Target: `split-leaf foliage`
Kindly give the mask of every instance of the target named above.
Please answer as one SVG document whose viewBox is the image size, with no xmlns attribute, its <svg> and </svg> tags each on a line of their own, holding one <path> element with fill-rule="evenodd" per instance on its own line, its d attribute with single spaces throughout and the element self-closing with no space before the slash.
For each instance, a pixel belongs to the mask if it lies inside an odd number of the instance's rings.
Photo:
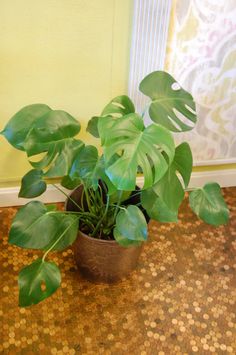
<svg viewBox="0 0 236 355">
<path fill-rule="evenodd" d="M 74 212 L 57 210 L 55 206 L 47 206 L 37 201 L 30 202 L 18 210 L 13 220 L 9 236 L 9 242 L 19 247 L 42 250 L 43 256 L 22 269 L 19 276 L 19 304 L 24 307 L 36 304 L 53 294 L 59 286 L 61 281 L 60 271 L 55 263 L 46 260 L 50 252 L 65 249 L 75 241 L 79 228 L 93 238 L 114 239 L 123 247 L 134 247 L 147 240 L 147 216 L 161 222 L 177 222 L 179 208 L 187 190 L 192 170 L 192 156 L 189 144 L 185 141 L 176 147 L 171 132 L 184 132 L 192 129 L 197 119 L 195 103 L 191 95 L 181 87 L 171 75 L 163 71 L 156 71 L 145 77 L 140 84 L 140 91 L 151 99 L 147 108 L 153 123 L 148 126 L 144 125 L 143 116 L 135 112 L 134 104 L 128 96 L 124 95 L 115 97 L 106 105 L 101 114 L 90 118 L 86 130 L 101 141 L 101 155 L 95 146 L 88 145 L 77 137 L 80 131 L 80 123 L 66 111 L 54 110 L 44 104 L 35 104 L 24 107 L 11 118 L 1 133 L 13 147 L 26 153 L 32 168 L 22 179 L 19 197 L 34 198 L 45 192 L 49 178 L 57 178 L 63 187 L 73 189 L 82 183 L 83 191 L 81 201 L 72 201 L 76 207 Z M 221 194 L 220 186 L 212 181 L 201 188 L 193 189 L 189 196 L 191 209 L 201 220 L 216 226 L 227 223 L 230 214 Z M 138 172 L 143 172 L 144 184 L 140 190 L 136 186 L 136 177 Z"/>
</svg>

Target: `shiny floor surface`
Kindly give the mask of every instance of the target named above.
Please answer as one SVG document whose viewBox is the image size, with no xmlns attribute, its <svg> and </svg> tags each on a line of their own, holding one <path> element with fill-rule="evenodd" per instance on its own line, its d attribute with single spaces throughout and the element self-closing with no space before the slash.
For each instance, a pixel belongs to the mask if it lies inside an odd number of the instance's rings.
<svg viewBox="0 0 236 355">
<path fill-rule="evenodd" d="M 117 355 L 196 354 L 236 354 L 236 321 L 235 317 L 236 287 L 236 188 L 226 188 L 224 194 L 231 211 L 231 220 L 228 225 L 215 228 L 198 221 L 190 210 L 186 201 L 180 212 L 179 224 L 163 224 L 151 222 L 149 228 L 149 241 L 145 246 L 136 271 L 129 278 L 115 285 L 96 285 L 82 279 L 76 269 L 71 249 L 61 253 L 52 254 L 52 259 L 59 265 L 62 275 L 62 286 L 50 299 L 30 308 L 18 308 L 18 299 L 17 275 L 20 269 L 32 261 L 36 253 L 18 248 L 7 244 L 7 236 L 11 220 L 17 208 L 0 209 L 0 258 L 1 276 L 0 295 L 1 299 L 0 318 L 0 354 L 112 354 Z"/>
</svg>

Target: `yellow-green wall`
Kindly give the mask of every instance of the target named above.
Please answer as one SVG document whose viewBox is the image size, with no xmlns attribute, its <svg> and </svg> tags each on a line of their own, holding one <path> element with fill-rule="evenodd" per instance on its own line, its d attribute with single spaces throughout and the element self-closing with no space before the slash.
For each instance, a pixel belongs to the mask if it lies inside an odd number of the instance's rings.
<svg viewBox="0 0 236 355">
<path fill-rule="evenodd" d="M 103 107 L 112 97 L 127 92 L 127 85 L 131 26 L 132 0 L 126 0 L 0 0 L 0 131 L 12 115 L 25 105 L 36 103 L 45 103 L 54 108 L 66 110 L 81 121 L 83 128 L 81 137 L 91 142 L 90 137 L 85 133 L 84 128 L 89 118 L 95 114 L 99 114 Z M 24 174 L 30 167 L 26 162 L 25 154 L 14 149 L 0 135 L 0 186 L 6 186 L 17 185 Z"/>
</svg>

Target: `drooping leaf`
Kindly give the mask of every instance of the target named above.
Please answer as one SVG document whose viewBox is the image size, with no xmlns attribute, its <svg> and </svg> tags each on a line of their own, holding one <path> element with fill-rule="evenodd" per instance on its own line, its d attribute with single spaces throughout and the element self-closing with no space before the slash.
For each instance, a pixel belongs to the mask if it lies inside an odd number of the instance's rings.
<svg viewBox="0 0 236 355">
<path fill-rule="evenodd" d="M 41 249 L 46 250 L 57 241 L 56 246 L 51 250 L 62 250 L 64 249 L 73 243 L 77 236 L 78 228 L 78 217 L 72 214 L 66 214 L 62 211 L 48 210 L 44 204 L 38 201 L 32 201 L 19 209 L 14 218 L 9 235 L 9 243 L 23 248 L 34 249 Z"/>
<path fill-rule="evenodd" d="M 192 156 L 190 148 L 188 143 L 183 142 L 176 148 L 174 160 L 163 177 L 152 187 L 155 192 L 157 196 L 158 195 L 171 211 L 175 212 L 177 211 L 184 197 L 184 189 L 176 173 L 179 172 L 182 177 L 186 188 L 189 181 L 192 169 Z"/>
<path fill-rule="evenodd" d="M 25 107 L 18 112 L 11 118 L 2 132 L 1 132 L 12 146 L 20 150 L 24 150 L 24 142 L 29 132 L 32 128 L 36 121 L 42 117 L 47 114 L 52 110 L 47 105 L 41 104 L 34 104 Z"/>
<path fill-rule="evenodd" d="M 95 116 L 91 118 L 88 123 L 86 130 L 87 131 L 94 136 L 94 137 L 99 138 L 98 125 L 98 121 L 100 118 L 99 116 Z"/>
<path fill-rule="evenodd" d="M 25 267 L 20 271 L 18 283 L 19 287 L 19 306 L 24 307 L 36 304 L 42 301 L 51 295 L 57 290 L 60 285 L 61 281 L 61 277 L 60 270 L 54 262 L 47 262 L 40 259 L 38 259 L 31 264 Z"/>
<path fill-rule="evenodd" d="M 43 171 L 41 170 L 33 169 L 28 172 L 22 179 L 20 192 L 19 193 L 19 197 L 29 198 L 33 198 L 38 196 L 42 194 L 46 189 L 47 185 L 46 184 L 44 180 L 43 182 Z"/>
<path fill-rule="evenodd" d="M 141 197 L 142 205 L 147 211 L 150 217 L 161 222 L 177 222 L 178 209 L 184 197 L 184 188 L 177 174 L 178 171 L 183 180 L 184 186 L 187 187 L 189 182 L 192 170 L 192 154 L 188 143 L 185 142 L 176 147 L 174 159 L 164 175 L 156 184 L 146 191 L 142 191 Z"/>
<path fill-rule="evenodd" d="M 116 218 L 116 225 L 114 229 L 114 237 L 117 238 L 117 243 L 121 242 L 121 245 L 125 243 L 125 239 L 138 242 L 147 241 L 147 225 L 146 220 L 142 212 L 136 205 L 130 205 L 125 209 L 120 210 Z"/>
<path fill-rule="evenodd" d="M 139 88 L 142 93 L 150 97 L 152 101 L 149 111 L 150 116 L 153 121 L 163 126 L 172 131 L 177 132 L 187 131 L 192 129 L 197 120 L 195 103 L 191 94 L 181 88 L 174 78 L 169 74 L 163 71 L 155 71 L 144 78 L 140 84 Z"/>
<path fill-rule="evenodd" d="M 163 201 L 155 192 L 153 188 L 142 191 L 141 196 L 141 201 L 142 205 L 148 213 L 149 217 L 155 220 L 162 222 L 177 222 L 178 218 L 177 211 L 171 211 Z"/>
<path fill-rule="evenodd" d="M 121 95 L 114 98 L 107 104 L 103 110 L 101 115 L 104 116 L 108 115 L 112 116 L 116 116 L 116 115 L 120 116 L 124 116 L 128 114 L 133 113 L 135 112 L 135 108 L 133 103 L 129 97 L 125 95 Z"/>
<path fill-rule="evenodd" d="M 170 133 L 163 127 L 159 125 L 153 124 L 147 127 L 144 126 L 142 118 L 136 114 L 131 114 L 112 121 L 108 118 L 99 121 L 99 131 L 103 146 L 106 165 L 106 173 L 118 190 L 134 190 L 136 182 L 136 175 L 139 165 L 144 173 L 144 188 L 148 188 L 160 179 L 165 173 L 174 156 L 174 142 Z M 116 154 L 118 157 L 115 162 L 112 162 L 112 157 Z M 166 160 L 162 152 L 163 151 L 168 159 Z"/>
<path fill-rule="evenodd" d="M 221 193 L 220 185 L 214 182 L 211 182 L 206 184 L 201 188 L 192 191 L 189 196 L 190 205 L 192 209 L 196 214 L 200 218 L 205 222 L 216 226 L 227 223 L 229 218 L 229 211 Z"/>
</svg>

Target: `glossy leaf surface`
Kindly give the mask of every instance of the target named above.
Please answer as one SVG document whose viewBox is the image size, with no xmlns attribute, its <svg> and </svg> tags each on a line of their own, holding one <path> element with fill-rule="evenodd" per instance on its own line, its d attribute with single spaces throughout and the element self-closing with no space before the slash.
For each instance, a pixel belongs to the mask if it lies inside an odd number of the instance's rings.
<svg viewBox="0 0 236 355">
<path fill-rule="evenodd" d="M 196 214 L 200 218 L 205 222 L 216 226 L 227 223 L 229 218 L 229 211 L 221 193 L 221 189 L 219 185 L 215 182 L 211 182 L 206 184 L 201 188 L 195 190 L 190 193 L 189 197 L 190 205 L 192 209 Z"/>
<path fill-rule="evenodd" d="M 86 130 L 86 131 L 93 135 L 94 137 L 99 138 L 98 125 L 98 121 L 100 118 L 99 116 L 95 116 L 93 117 L 89 120 Z"/>
<path fill-rule="evenodd" d="M 174 156 L 174 142 L 172 136 L 166 129 L 161 126 L 154 124 L 147 127 L 144 126 L 142 118 L 136 114 L 131 114 L 112 121 L 108 116 L 99 122 L 99 132 L 103 143 L 106 166 L 106 173 L 117 189 L 131 191 L 135 189 L 136 179 L 136 173 L 140 165 L 144 175 L 144 188 L 150 187 L 162 177 L 167 170 L 168 166 L 167 160 L 171 163 Z M 111 161 L 115 154 L 119 156 L 114 163 Z M 167 159 L 163 156 L 162 151 L 166 153 Z"/>
<path fill-rule="evenodd" d="M 61 278 L 60 271 L 57 266 L 54 262 L 47 262 L 40 259 L 38 259 L 28 266 L 24 267 L 20 272 L 18 281 L 19 289 L 19 304 L 21 307 L 25 307 L 36 304 L 42 301 L 54 293 L 59 287 L 61 282 Z"/>
<path fill-rule="evenodd" d="M 24 150 L 24 142 L 29 132 L 32 128 L 36 121 L 42 117 L 47 114 L 52 110 L 47 105 L 41 104 L 33 104 L 23 108 L 18 112 L 11 118 L 2 132 L 1 132 L 12 146 L 20 150 Z"/>
<path fill-rule="evenodd" d="M 141 197 L 141 201 L 142 205 L 148 213 L 149 217 L 155 220 L 162 222 L 177 222 L 178 220 L 178 211 L 174 211 L 170 210 L 163 200 L 156 194 L 155 190 L 151 188 L 151 189 L 146 190 L 142 191 Z"/>
<path fill-rule="evenodd" d="M 195 103 L 191 94 L 184 90 L 171 75 L 163 71 L 155 71 L 144 78 L 140 84 L 139 88 L 142 93 L 150 97 L 152 101 L 149 109 L 149 113 L 152 120 L 172 131 L 177 132 L 187 131 L 192 129 L 197 119 Z"/>
<path fill-rule="evenodd" d="M 62 250 L 71 245 L 77 236 L 78 228 L 78 218 L 72 214 L 66 214 L 60 211 L 48 210 L 44 204 L 38 201 L 32 201 L 27 204 L 18 210 L 13 220 L 9 235 L 9 243 L 23 248 L 34 249 L 41 249 L 46 250 L 57 241 L 57 242 L 53 250 Z"/>
<path fill-rule="evenodd" d="M 33 169 L 28 172 L 22 179 L 20 192 L 19 193 L 19 197 L 29 198 L 33 198 L 38 196 L 42 194 L 46 189 L 47 186 L 45 181 L 41 180 L 43 179 L 43 171 L 41 170 Z"/>
<path fill-rule="evenodd" d="M 129 97 L 125 95 L 121 95 L 114 98 L 107 104 L 103 110 L 101 115 L 104 116 L 108 115 L 117 117 L 124 116 L 128 114 L 133 113 L 135 112 L 135 108 L 133 103 Z"/>
<path fill-rule="evenodd" d="M 126 209 L 123 209 L 118 212 L 116 219 L 116 225 L 114 231 L 114 237 L 117 238 L 117 242 L 121 242 L 124 247 L 124 238 L 132 241 L 141 242 L 147 240 L 147 225 L 146 220 L 142 212 L 137 206 L 133 205 L 129 205 Z"/>
<path fill-rule="evenodd" d="M 146 191 L 142 191 L 141 199 L 142 201 L 142 205 L 147 211 L 150 217 L 162 222 L 177 222 L 178 209 L 184 197 L 184 188 L 176 172 L 180 173 L 184 183 L 184 186 L 187 187 L 189 182 L 192 170 L 192 155 L 191 150 L 188 144 L 184 142 L 177 147 L 176 147 L 174 159 L 172 163 L 163 177 L 150 189 Z"/>
</svg>

